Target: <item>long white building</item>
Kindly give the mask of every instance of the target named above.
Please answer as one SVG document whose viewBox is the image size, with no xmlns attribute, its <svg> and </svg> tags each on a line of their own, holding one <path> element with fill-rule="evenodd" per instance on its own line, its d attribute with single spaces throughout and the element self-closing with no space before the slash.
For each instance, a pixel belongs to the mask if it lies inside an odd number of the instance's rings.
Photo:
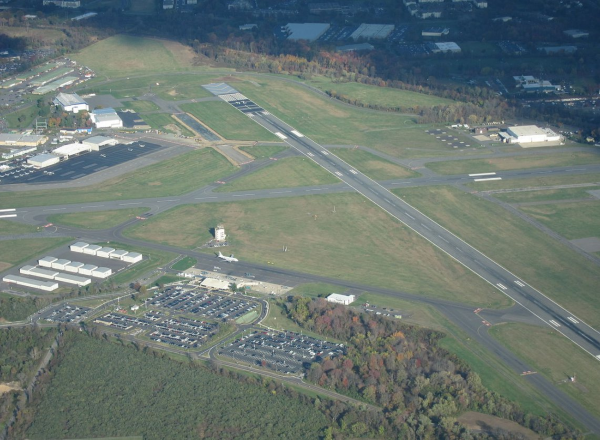
<svg viewBox="0 0 600 440">
<path fill-rule="evenodd" d="M 552 142 L 560 141 L 560 136 L 551 130 L 538 127 L 534 125 L 529 125 L 527 126 L 519 126 L 509 127 L 507 130 L 508 135 L 510 135 L 509 141 L 512 143 L 529 143 Z"/>
</svg>

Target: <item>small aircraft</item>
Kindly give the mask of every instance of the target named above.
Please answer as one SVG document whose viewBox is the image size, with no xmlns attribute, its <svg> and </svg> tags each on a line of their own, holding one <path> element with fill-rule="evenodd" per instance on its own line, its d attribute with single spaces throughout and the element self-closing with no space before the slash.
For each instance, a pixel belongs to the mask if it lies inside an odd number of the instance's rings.
<svg viewBox="0 0 600 440">
<path fill-rule="evenodd" d="M 220 258 L 227 262 L 238 262 L 238 259 L 233 257 L 235 256 L 232 253 L 230 257 L 224 256 L 219 250 L 218 257 L 219 258 Z"/>
</svg>

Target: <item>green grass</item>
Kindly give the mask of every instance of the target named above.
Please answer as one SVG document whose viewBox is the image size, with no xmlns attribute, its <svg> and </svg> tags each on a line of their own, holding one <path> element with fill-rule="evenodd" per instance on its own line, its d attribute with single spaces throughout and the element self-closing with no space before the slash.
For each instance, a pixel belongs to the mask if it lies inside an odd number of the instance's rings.
<svg viewBox="0 0 600 440">
<path fill-rule="evenodd" d="M 556 189 L 529 191 L 523 191 L 500 193 L 494 195 L 494 197 L 509 203 L 520 203 L 552 201 L 575 199 L 594 198 L 588 191 L 600 189 L 600 186 L 586 186 L 584 187 L 579 187 Z"/>
<path fill-rule="evenodd" d="M 196 258 L 191 257 L 187 256 L 180 260 L 176 263 L 172 265 L 172 269 L 182 271 L 194 266 L 197 262 Z"/>
<path fill-rule="evenodd" d="M 6 114 L 4 117 L 9 127 L 15 129 L 22 129 L 28 127 L 34 120 L 38 115 L 38 110 L 37 106 L 33 105 L 11 113 Z M 21 121 L 18 120 L 21 119 Z"/>
<path fill-rule="evenodd" d="M 124 107 L 129 109 L 133 109 L 135 112 L 140 113 L 151 112 L 161 110 L 155 103 L 151 101 L 141 100 L 136 100 L 134 101 L 129 101 L 124 103 Z"/>
<path fill-rule="evenodd" d="M 338 83 L 333 83 L 329 77 L 317 76 L 305 82 L 319 89 L 328 92 L 332 91 L 349 99 L 367 105 L 377 105 L 384 108 L 395 108 L 400 107 L 404 108 L 425 107 L 429 107 L 439 105 L 449 105 L 455 102 L 449 99 L 446 99 L 435 96 L 410 91 L 367 85 L 354 82 Z"/>
<path fill-rule="evenodd" d="M 162 284 L 166 285 L 167 284 L 173 283 L 179 281 L 185 280 L 185 278 L 172 275 L 163 275 L 156 280 L 152 282 L 153 287 L 154 286 L 159 286 Z"/>
<path fill-rule="evenodd" d="M 590 237 L 600 237 L 600 200 L 594 199 L 593 201 L 587 202 L 579 202 L 555 204 L 548 204 L 532 206 L 523 206 L 519 208 L 524 212 L 534 218 L 569 240 Z"/>
<path fill-rule="evenodd" d="M 600 182 L 600 174 L 585 174 L 581 175 L 576 175 L 554 176 L 540 175 L 540 177 L 521 179 L 512 179 L 499 181 L 489 182 L 466 183 L 465 186 L 480 191 L 525 188 L 532 188 L 550 186 L 571 185 L 587 183 L 596 183 Z"/>
<path fill-rule="evenodd" d="M 258 170 L 250 174 L 234 180 L 216 189 L 217 192 L 228 192 L 277 188 L 283 188 L 330 184 L 340 183 L 338 179 L 310 160 L 299 157 L 292 157 L 277 161 L 267 167 Z"/>
<path fill-rule="evenodd" d="M 236 169 L 222 155 L 211 149 L 203 149 L 189 152 L 168 160 L 139 169 L 134 172 L 114 178 L 94 186 L 60 190 L 34 191 L 3 193 L 0 206 L 4 208 L 61 204 L 84 203 L 111 200 L 117 200 L 158 197 L 184 194 L 232 173 Z"/>
<path fill-rule="evenodd" d="M 170 252 L 157 250 L 149 248 L 128 245 L 116 242 L 110 242 L 107 246 L 143 254 L 144 258 L 141 262 L 135 264 L 126 270 L 118 273 L 112 277 L 113 281 L 117 284 L 121 284 L 132 281 L 153 270 L 159 267 L 163 267 L 175 258 L 176 254 Z"/>
<path fill-rule="evenodd" d="M 288 147 L 283 146 L 279 145 L 255 145 L 257 146 L 243 147 L 239 149 L 253 156 L 255 159 L 259 159 L 272 157 L 286 150 Z"/>
<path fill-rule="evenodd" d="M 490 333 L 504 345 L 519 356 L 535 371 L 543 375 L 561 390 L 568 394 L 584 406 L 596 417 L 600 417 L 600 408 L 598 404 L 598 396 L 600 392 L 600 371 L 598 367 L 598 361 L 570 342 L 559 333 L 549 328 L 543 328 L 531 326 L 524 324 L 511 323 L 492 327 Z M 576 383 L 570 382 L 569 377 L 576 376 Z"/>
<path fill-rule="evenodd" d="M 229 104 L 221 101 L 209 101 L 189 104 L 183 104 L 179 106 L 182 110 L 191 114 L 200 120 L 224 138 L 234 140 L 271 141 L 278 141 L 279 139 Z"/>
<path fill-rule="evenodd" d="M 133 208 L 120 210 L 87 212 L 78 213 L 58 214 L 51 215 L 47 218 L 49 222 L 62 225 L 92 230 L 97 229 L 108 229 L 119 225 L 146 212 L 149 208 L 142 207 L 140 208 Z"/>
<path fill-rule="evenodd" d="M 326 194 L 285 199 L 272 199 L 180 206 L 125 230 L 127 236 L 174 246 L 193 249 L 211 239 L 209 229 L 222 222 L 227 229 L 231 252 L 242 260 L 264 264 L 274 262 L 279 267 L 351 280 L 367 284 L 404 290 L 418 294 L 429 295 L 482 306 L 506 306 L 511 302 L 489 285 L 400 223 L 357 194 Z M 288 246 L 288 252 L 281 251 L 283 245 Z"/>
<path fill-rule="evenodd" d="M 433 162 L 427 164 L 426 167 L 440 174 L 459 174 L 478 173 L 520 169 L 529 169 L 549 167 L 572 166 L 600 163 L 600 155 L 589 153 L 552 153 L 547 155 L 542 155 L 520 156 L 496 158 L 463 160 L 459 161 Z"/>
<path fill-rule="evenodd" d="M 541 291 L 560 304 L 567 306 L 571 311 L 587 321 L 593 326 L 600 326 L 600 306 L 597 301 L 598 285 L 600 281 L 596 266 L 581 256 L 524 221 L 515 217 L 498 205 L 450 187 L 438 187 L 434 188 L 410 188 L 393 191 L 414 206 L 477 249 L 490 256 L 497 262 Z"/>
<path fill-rule="evenodd" d="M 5 235 L 25 234 L 30 233 L 34 233 L 38 231 L 38 228 L 34 226 L 15 222 L 15 221 L 4 220 L 0 219 L 0 234 Z"/>
<path fill-rule="evenodd" d="M 366 151 L 358 149 L 337 148 L 330 151 L 364 174 L 375 180 L 387 180 L 399 178 L 406 178 L 418 176 L 419 174 L 406 168 L 384 159 Z"/>
<path fill-rule="evenodd" d="M 0 241 L 0 271 L 6 270 L 10 267 L 21 264 L 37 256 L 43 257 L 45 252 L 70 242 L 72 239 L 68 237 L 62 237 L 60 238 L 42 238 L 28 239 L 6 240 Z"/>
<path fill-rule="evenodd" d="M 236 323 L 239 324 L 248 324 L 254 321 L 259 315 L 257 311 L 254 310 L 236 319 Z"/>
<path fill-rule="evenodd" d="M 295 295 L 311 297 L 325 297 L 333 293 L 341 293 L 339 286 L 332 285 L 325 283 L 305 283 L 307 284 L 302 284 L 289 291 L 287 295 Z"/>
</svg>

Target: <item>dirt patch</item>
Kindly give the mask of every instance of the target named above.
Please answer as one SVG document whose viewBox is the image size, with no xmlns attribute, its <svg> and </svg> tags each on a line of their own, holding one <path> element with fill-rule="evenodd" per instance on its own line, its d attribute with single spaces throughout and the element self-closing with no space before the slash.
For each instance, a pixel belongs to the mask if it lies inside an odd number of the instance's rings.
<svg viewBox="0 0 600 440">
<path fill-rule="evenodd" d="M 513 433 L 520 434 L 529 440 L 538 440 L 542 438 L 534 432 L 520 425 L 515 422 L 497 417 L 476 412 L 467 412 L 459 417 L 458 421 L 467 427 L 469 430 L 486 432 L 490 432 L 496 429 L 501 429 Z"/>
<path fill-rule="evenodd" d="M 12 390 L 21 390 L 21 388 L 18 384 L 17 382 L 11 382 L 9 383 L 0 383 L 0 395 L 10 392 Z"/>
<path fill-rule="evenodd" d="M 171 124 L 164 126 L 165 129 L 177 134 L 177 135 L 181 135 L 181 129 L 175 124 Z"/>
<path fill-rule="evenodd" d="M 161 186 L 162 184 L 162 182 L 158 181 L 154 181 L 156 182 L 149 182 L 148 185 L 151 186 Z"/>
<path fill-rule="evenodd" d="M 194 62 L 197 56 L 194 52 L 192 48 L 184 45 L 180 43 L 173 41 L 165 40 L 161 40 L 164 46 L 168 51 L 172 53 L 174 57 L 177 61 L 182 67 L 189 67 L 194 65 Z"/>
<path fill-rule="evenodd" d="M 0 261 L 0 272 L 4 272 L 3 271 L 8 269 L 8 268 L 12 267 L 12 264 Z"/>
</svg>

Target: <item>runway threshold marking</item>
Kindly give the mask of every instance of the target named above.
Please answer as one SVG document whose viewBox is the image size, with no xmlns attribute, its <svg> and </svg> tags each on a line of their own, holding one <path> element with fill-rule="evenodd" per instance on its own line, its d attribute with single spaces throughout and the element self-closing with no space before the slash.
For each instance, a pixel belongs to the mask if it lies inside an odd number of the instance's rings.
<svg viewBox="0 0 600 440">
<path fill-rule="evenodd" d="M 344 176 L 341 174 L 343 173 L 341 173 L 338 171 L 336 171 L 335 174 L 340 177 Z"/>
<path fill-rule="evenodd" d="M 503 290 L 507 290 L 507 287 L 500 283 L 497 283 L 497 286 Z"/>
<path fill-rule="evenodd" d="M 307 152 L 307 155 L 311 157 L 314 157 L 314 154 L 310 152 Z"/>
<path fill-rule="evenodd" d="M 17 217 L 17 214 L 2 214 L 4 215 L 0 215 L 0 218 L 10 218 Z"/>
<path fill-rule="evenodd" d="M 566 318 L 568 319 L 575 324 L 577 324 L 580 322 L 574 318 L 570 316 Z"/>
<path fill-rule="evenodd" d="M 281 133 L 279 132 L 275 132 L 274 134 L 278 137 L 283 140 L 287 139 L 287 137 Z"/>
<path fill-rule="evenodd" d="M 291 133 L 298 137 L 302 138 L 303 137 L 305 136 L 299 132 L 295 130 L 291 130 Z"/>
<path fill-rule="evenodd" d="M 549 324 L 550 323 L 556 327 L 560 327 L 561 325 L 557 322 L 553 320 L 549 320 Z"/>
<path fill-rule="evenodd" d="M 513 281 L 516 282 L 514 283 L 522 287 L 525 287 L 525 284 L 517 280 Z"/>
<path fill-rule="evenodd" d="M 502 180 L 502 178 L 500 177 L 493 177 L 491 178 L 482 178 L 474 179 L 474 182 L 480 182 L 489 181 Z"/>
<path fill-rule="evenodd" d="M 359 173 L 358 172 L 352 169 L 348 170 L 353 174 L 355 175 Z"/>
<path fill-rule="evenodd" d="M 15 212 L 16 210 L 15 208 L 11 208 L 9 209 L 0 209 L 0 213 L 9 212 Z"/>
<path fill-rule="evenodd" d="M 324 150 L 323 149 L 322 154 L 327 156 L 328 155 L 330 154 L 326 151 Z"/>
</svg>

